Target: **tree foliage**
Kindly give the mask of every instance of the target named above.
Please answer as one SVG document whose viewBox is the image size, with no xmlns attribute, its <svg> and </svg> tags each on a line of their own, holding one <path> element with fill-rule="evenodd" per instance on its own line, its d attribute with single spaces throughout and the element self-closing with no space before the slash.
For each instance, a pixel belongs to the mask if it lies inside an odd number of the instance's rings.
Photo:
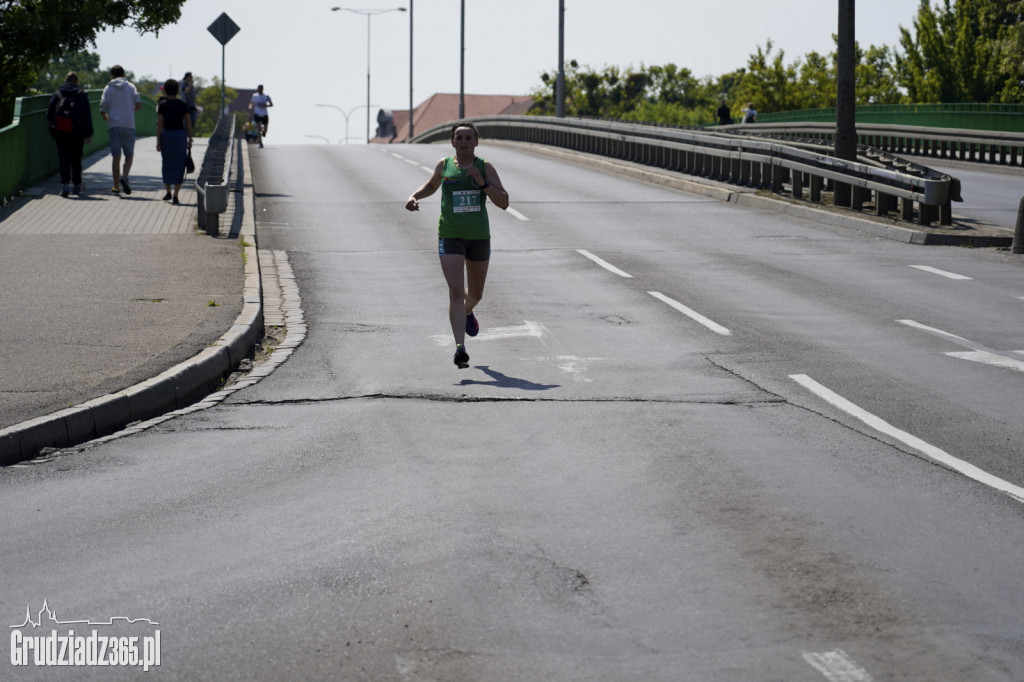
<svg viewBox="0 0 1024 682">
<path fill-rule="evenodd" d="M 207 137 L 211 135 L 218 121 L 221 104 L 221 79 L 215 75 L 208 86 L 205 79 L 196 77 L 195 82 L 197 93 L 196 104 L 203 110 L 197 119 L 194 135 L 198 137 Z M 235 100 L 238 94 L 236 89 L 229 87 L 225 87 L 225 100 L 230 103 Z M 235 125 L 239 127 L 244 120 L 239 120 Z M 244 113 L 241 118 L 247 118 Z"/>
<path fill-rule="evenodd" d="M 100 54 L 83 49 L 82 51 L 70 53 L 61 56 L 36 71 L 35 80 L 24 94 L 45 94 L 54 92 L 64 81 L 68 72 L 75 72 L 79 77 L 79 85 L 84 89 L 99 89 L 105 86 L 110 79 L 109 68 L 102 68 Z M 134 81 L 133 74 L 127 74 L 130 80 Z"/>
<path fill-rule="evenodd" d="M 932 0 L 922 0 L 910 29 L 902 27 L 898 46 L 856 46 L 856 104 L 992 102 L 1020 102 L 1024 97 L 1024 0 Z M 730 104 L 735 119 L 747 101 L 763 112 L 833 107 L 836 101 L 837 50 L 825 55 L 812 52 L 790 63 L 770 39 L 751 54 L 744 68 L 716 77 L 696 78 L 689 70 L 676 65 L 628 67 L 605 66 L 600 72 L 571 61 L 566 72 L 566 114 L 574 116 L 592 116 L 685 125 L 704 125 L 716 121 L 715 110 L 722 99 Z M 555 73 L 541 74 L 542 85 L 532 93 L 538 102 L 535 113 L 554 114 Z"/>
<path fill-rule="evenodd" d="M 37 73 L 63 54 L 79 53 L 94 43 L 101 30 L 127 26 L 141 33 L 156 32 L 179 19 L 181 7 L 186 0 L 77 0 L 71 3 L 64 0 L 0 0 L 0 125 L 6 125 L 12 117 L 14 99 L 28 92 L 37 78 Z"/>
</svg>

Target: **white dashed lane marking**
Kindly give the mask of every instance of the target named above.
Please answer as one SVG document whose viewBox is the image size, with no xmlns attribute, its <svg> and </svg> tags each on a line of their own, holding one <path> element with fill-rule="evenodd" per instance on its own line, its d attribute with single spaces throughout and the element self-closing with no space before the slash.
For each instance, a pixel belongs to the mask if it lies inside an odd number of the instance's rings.
<svg viewBox="0 0 1024 682">
<path fill-rule="evenodd" d="M 649 294 L 658 299 L 716 333 L 725 336 L 731 336 L 732 332 L 727 328 L 719 324 L 679 302 L 672 299 L 659 292 L 650 291 Z"/>
<path fill-rule="evenodd" d="M 511 207 L 506 208 L 506 212 L 512 215 L 516 218 L 521 221 L 529 221 L 529 218 L 524 215 Z"/>
<path fill-rule="evenodd" d="M 606 261 L 585 250 L 577 250 L 577 252 L 604 268 L 613 273 L 625 278 L 631 278 L 633 276 L 612 265 Z"/>
</svg>

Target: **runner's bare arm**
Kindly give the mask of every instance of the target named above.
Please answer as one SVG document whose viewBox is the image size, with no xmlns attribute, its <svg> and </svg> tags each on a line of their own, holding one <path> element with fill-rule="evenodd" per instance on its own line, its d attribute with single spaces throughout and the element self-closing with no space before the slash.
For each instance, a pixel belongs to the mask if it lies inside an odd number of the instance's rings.
<svg viewBox="0 0 1024 682">
<path fill-rule="evenodd" d="M 424 184 L 409 196 L 405 206 L 408 211 L 415 211 L 419 210 L 419 199 L 425 198 L 435 193 L 441 184 L 441 180 L 445 159 L 441 159 L 436 165 L 432 175 Z"/>
<path fill-rule="evenodd" d="M 508 193 L 504 188 L 496 171 L 489 162 L 485 164 L 487 186 L 484 188 L 484 192 L 494 205 L 503 210 L 508 208 L 510 201 Z"/>
</svg>

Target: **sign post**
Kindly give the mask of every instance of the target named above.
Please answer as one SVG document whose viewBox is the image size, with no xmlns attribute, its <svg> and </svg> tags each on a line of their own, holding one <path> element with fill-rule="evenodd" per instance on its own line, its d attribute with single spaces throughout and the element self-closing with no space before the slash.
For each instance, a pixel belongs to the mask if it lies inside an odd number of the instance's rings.
<svg viewBox="0 0 1024 682">
<path fill-rule="evenodd" d="M 222 45 L 222 65 L 221 102 L 220 115 L 226 114 L 225 79 L 225 45 L 241 30 L 231 19 L 226 13 L 222 13 L 207 29 Z"/>
</svg>

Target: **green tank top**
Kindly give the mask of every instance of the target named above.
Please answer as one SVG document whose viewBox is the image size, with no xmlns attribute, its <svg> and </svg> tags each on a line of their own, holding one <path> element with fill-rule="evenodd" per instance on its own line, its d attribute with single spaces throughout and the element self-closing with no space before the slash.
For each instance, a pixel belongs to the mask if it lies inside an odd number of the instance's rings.
<svg viewBox="0 0 1024 682">
<path fill-rule="evenodd" d="M 489 221 L 486 209 L 486 194 L 469 177 L 466 171 L 460 170 L 454 157 L 446 157 L 442 173 L 441 194 L 441 212 L 439 220 L 439 238 L 490 239 Z M 474 164 L 485 178 L 485 160 L 476 157 Z"/>
</svg>

